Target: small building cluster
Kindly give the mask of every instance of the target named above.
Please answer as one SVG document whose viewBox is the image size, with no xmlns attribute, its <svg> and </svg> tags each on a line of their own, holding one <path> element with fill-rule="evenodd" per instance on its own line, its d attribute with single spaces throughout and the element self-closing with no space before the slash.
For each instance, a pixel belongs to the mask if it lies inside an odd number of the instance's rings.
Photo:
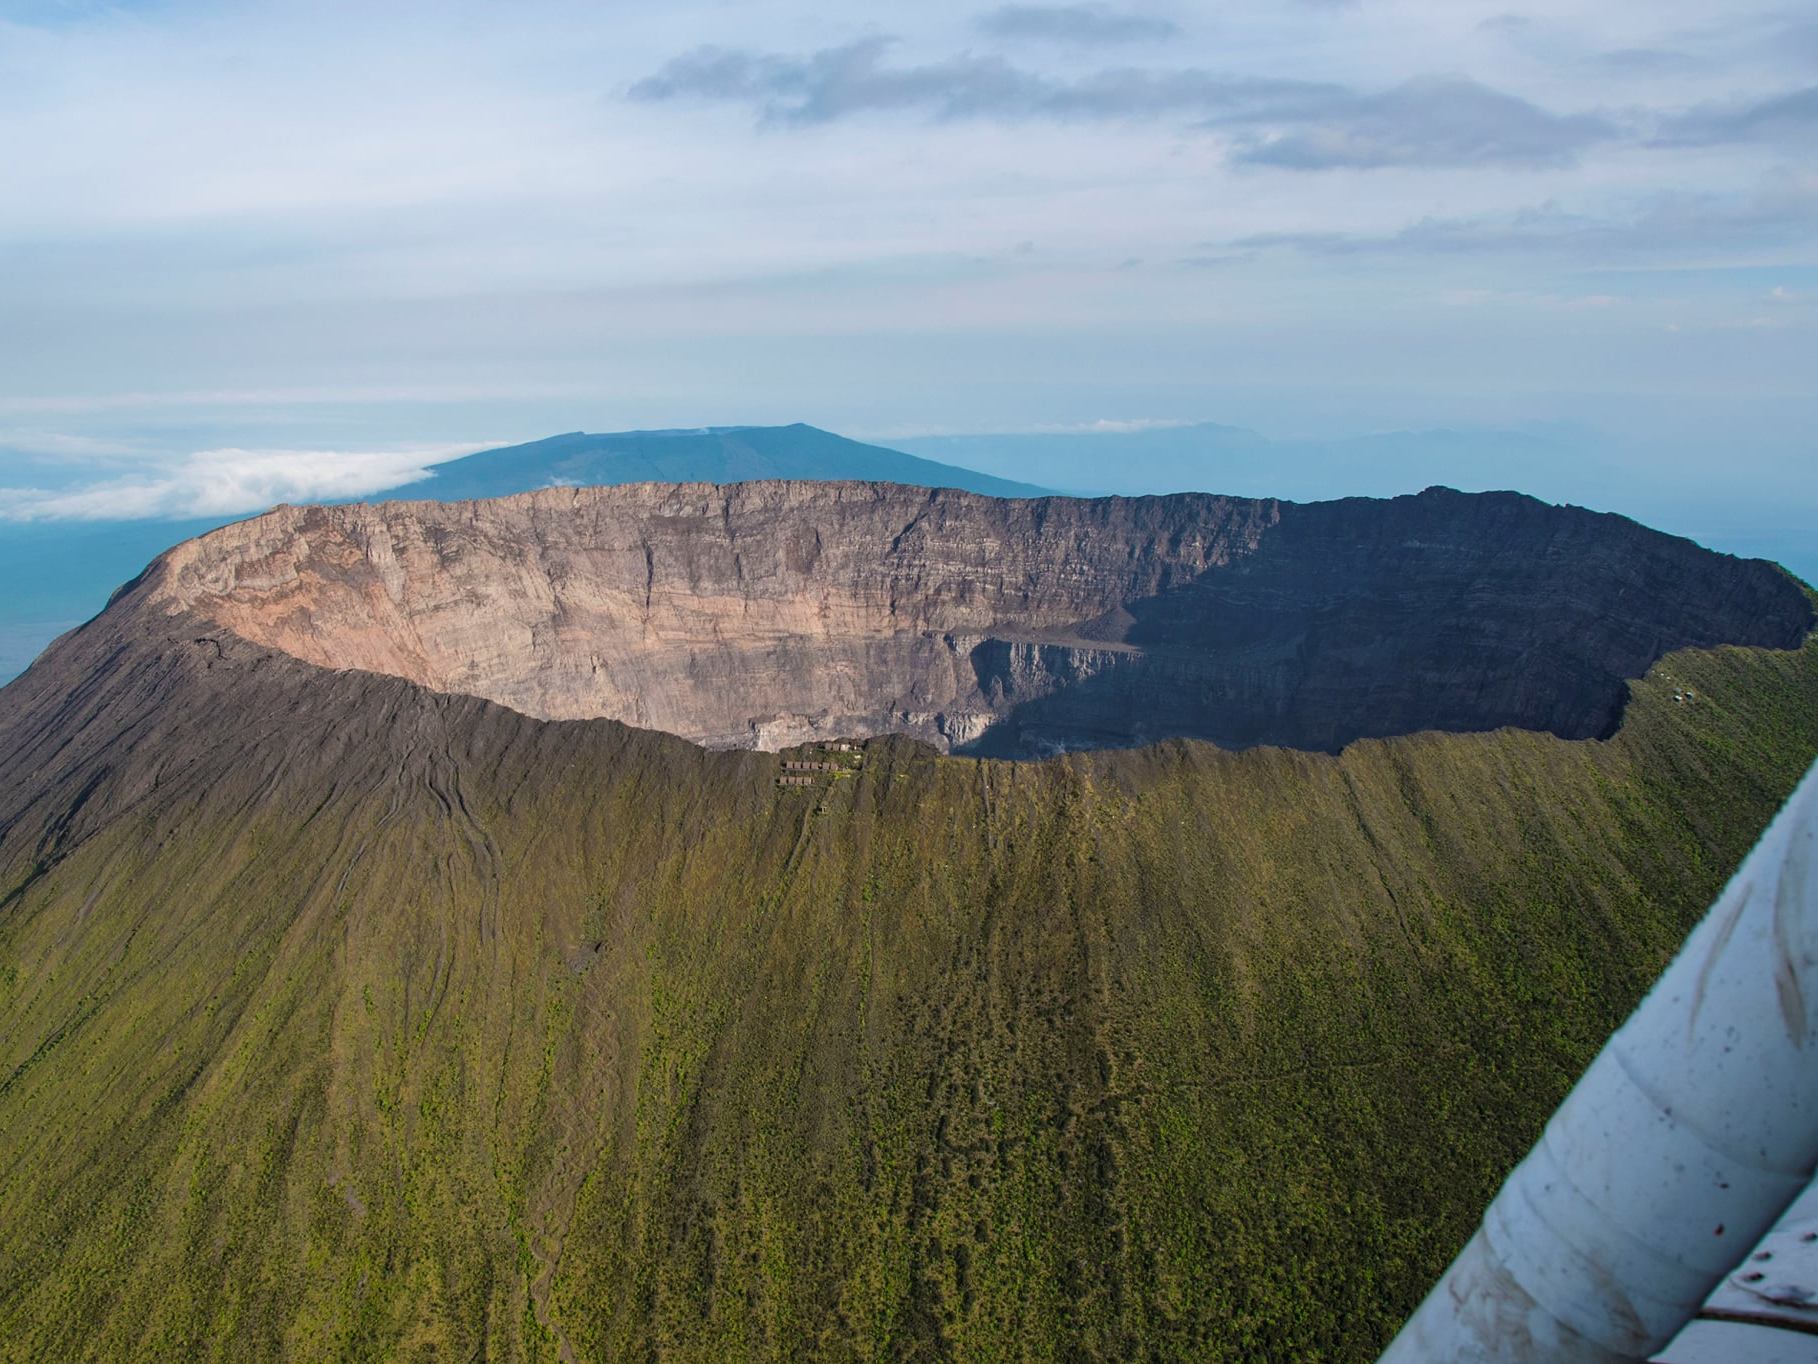
<svg viewBox="0 0 1818 1364">
<path fill-rule="evenodd" d="M 778 787 L 804 787 L 818 785 L 824 776 L 850 774 L 864 761 L 860 746 L 849 741 L 824 741 L 809 751 L 824 755 L 841 755 L 837 759 L 826 756 L 786 758 L 781 761 L 781 772 L 775 780 Z"/>
</svg>

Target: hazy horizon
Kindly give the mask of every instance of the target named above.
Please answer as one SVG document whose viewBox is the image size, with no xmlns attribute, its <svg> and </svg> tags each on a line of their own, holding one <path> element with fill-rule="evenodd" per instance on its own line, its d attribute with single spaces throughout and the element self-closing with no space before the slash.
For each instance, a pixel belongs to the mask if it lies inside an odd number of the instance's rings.
<svg viewBox="0 0 1818 1364">
<path fill-rule="evenodd" d="M 16 509 L 59 457 L 89 455 L 156 470 L 203 452 L 334 452 L 350 470 L 421 447 L 474 447 L 563 431 L 807 420 L 865 438 L 1189 420 L 1230 422 L 1288 440 L 1449 426 L 1585 425 L 1624 445 L 1689 434 L 1721 444 L 1739 479 L 1778 499 L 1787 452 L 1810 454 L 1818 419 L 1818 22 L 1798 7 L 1624 0 L 1608 4 L 1306 0 L 1200 9 L 1173 3 L 856 6 L 829 15 L 791 0 L 722 4 L 250 4 L 235 0 L 0 0 L 0 141 L 10 149 L 1 200 L 0 483 Z"/>
</svg>

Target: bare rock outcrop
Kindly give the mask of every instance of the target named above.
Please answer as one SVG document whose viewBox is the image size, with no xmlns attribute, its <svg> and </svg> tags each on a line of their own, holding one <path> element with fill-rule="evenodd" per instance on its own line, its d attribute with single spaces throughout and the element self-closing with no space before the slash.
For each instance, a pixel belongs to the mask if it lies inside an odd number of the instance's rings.
<svg viewBox="0 0 1818 1364">
<path fill-rule="evenodd" d="M 142 611 L 222 629 L 324 668 L 385 672 L 438 691 L 476 695 L 543 719 L 610 717 L 720 747 L 776 748 L 819 736 L 907 731 L 947 749 L 1023 755 L 1187 736 L 1238 746 L 1265 742 L 1331 750 L 1361 736 L 1519 725 L 1577 738 L 1608 733 L 1619 719 L 1625 683 L 1670 648 L 1728 643 L 1792 648 L 1813 620 L 1804 592 L 1773 565 L 1723 556 L 1621 519 L 1507 494 L 1464 495 L 1437 488 L 1415 497 L 1302 504 L 1208 496 L 1011 500 L 886 484 L 769 482 L 556 489 L 481 502 L 284 507 L 178 546 L 156 562 L 132 593 Z"/>
</svg>

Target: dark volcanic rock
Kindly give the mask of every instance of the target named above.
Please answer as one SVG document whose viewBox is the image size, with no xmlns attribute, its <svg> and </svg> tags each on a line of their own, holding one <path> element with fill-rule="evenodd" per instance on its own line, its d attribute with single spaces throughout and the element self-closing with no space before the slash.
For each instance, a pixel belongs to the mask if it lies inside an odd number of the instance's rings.
<svg viewBox="0 0 1818 1364">
<path fill-rule="evenodd" d="M 172 549 L 115 608 L 192 636 L 227 631 L 322 667 L 387 673 L 438 691 L 484 697 L 541 719 L 614 718 L 718 747 L 773 748 L 820 736 L 908 732 L 948 749 L 1022 756 L 1180 737 L 1334 750 L 1359 737 L 1519 726 L 1576 738 L 1608 735 L 1619 719 L 1626 683 L 1671 648 L 1728 644 L 1790 648 L 1804 638 L 1813 614 L 1799 585 L 1771 565 L 1717 554 L 1622 519 L 1509 494 L 1465 495 L 1438 488 L 1407 498 L 1299 504 L 1206 496 L 1010 500 L 882 483 L 772 483 L 556 489 L 486 502 L 282 508 Z"/>
</svg>

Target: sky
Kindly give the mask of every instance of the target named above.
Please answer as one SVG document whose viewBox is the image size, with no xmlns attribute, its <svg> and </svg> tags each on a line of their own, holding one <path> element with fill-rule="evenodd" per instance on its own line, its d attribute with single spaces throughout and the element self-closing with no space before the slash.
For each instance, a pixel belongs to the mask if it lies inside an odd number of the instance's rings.
<svg viewBox="0 0 1818 1364">
<path fill-rule="evenodd" d="M 1701 470 L 1747 501 L 1818 506 L 1818 11 L 1687 0 L 1445 0 L 1096 4 L 558 3 L 0 0 L 0 521 L 220 515 L 310 496 L 354 496 L 398 483 L 440 457 L 562 431 L 805 420 L 867 438 L 1222 420 L 1293 440 L 1447 426 L 1573 429 L 1630 452 L 1638 477 Z"/>
</svg>

